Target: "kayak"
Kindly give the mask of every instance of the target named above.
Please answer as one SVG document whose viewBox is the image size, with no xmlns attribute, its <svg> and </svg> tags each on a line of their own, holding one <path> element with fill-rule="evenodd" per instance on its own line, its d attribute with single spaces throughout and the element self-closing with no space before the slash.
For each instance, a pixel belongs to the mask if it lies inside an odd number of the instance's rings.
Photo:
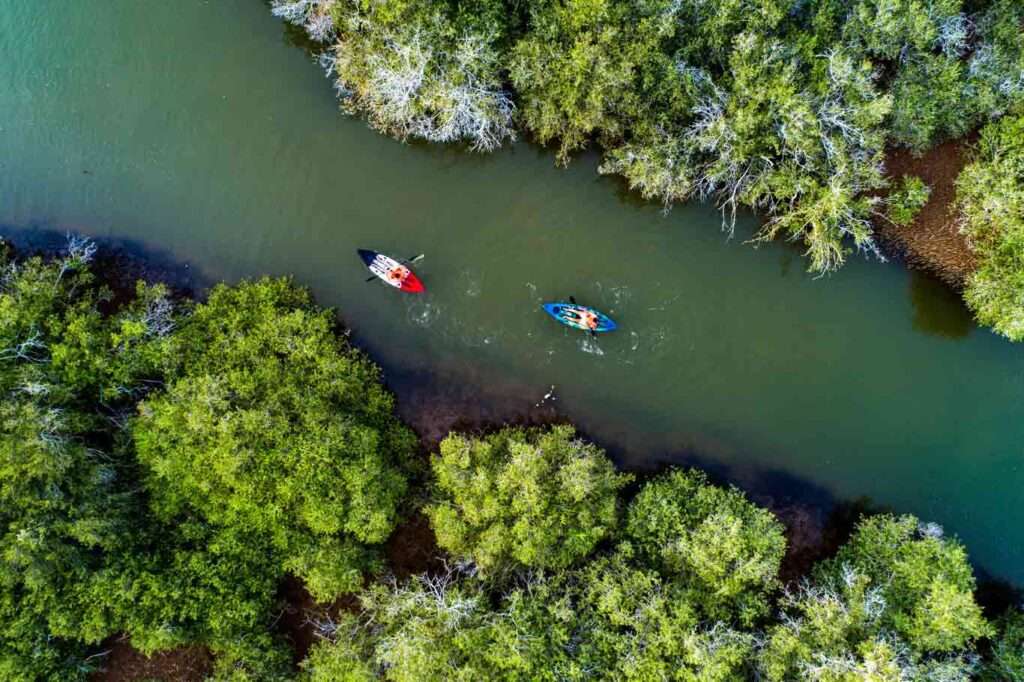
<svg viewBox="0 0 1024 682">
<path fill-rule="evenodd" d="M 386 255 L 367 249 L 358 249 L 358 253 L 364 263 L 371 272 L 386 283 L 407 293 L 420 293 L 425 291 L 423 284 L 411 270 L 400 262 Z M 403 272 L 398 268 L 404 268 L 404 275 L 400 277 L 391 277 L 392 272 Z"/>
<path fill-rule="evenodd" d="M 544 310 L 555 319 L 567 326 L 585 331 L 592 331 L 583 320 L 588 313 L 593 315 L 596 319 L 597 324 L 592 330 L 599 333 L 614 331 L 618 327 L 612 319 L 595 309 L 573 303 L 561 302 L 543 303 Z"/>
</svg>

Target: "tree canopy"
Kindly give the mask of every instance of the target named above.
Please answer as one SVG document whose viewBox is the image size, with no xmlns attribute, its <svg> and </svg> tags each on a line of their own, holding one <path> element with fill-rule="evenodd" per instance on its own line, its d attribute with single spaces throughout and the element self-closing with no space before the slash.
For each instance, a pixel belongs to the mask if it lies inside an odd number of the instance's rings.
<svg viewBox="0 0 1024 682">
<path fill-rule="evenodd" d="M 782 526 L 771 513 L 750 503 L 739 490 L 711 486 L 701 472 L 675 470 L 647 484 L 630 505 L 624 534 L 631 542 L 643 560 L 660 571 L 663 576 L 685 588 L 688 598 L 708 617 L 714 620 L 737 621 L 748 627 L 768 613 L 771 594 L 779 587 L 778 573 L 786 545 Z"/>
<path fill-rule="evenodd" d="M 46 262 L 39 257 L 16 261 L 0 246 L 0 543 L 0 677 L 11 680 L 82 679 L 92 669 L 85 659 L 85 644 L 96 643 L 117 626 L 116 619 L 91 600 L 90 585 L 122 553 L 132 550 L 136 528 L 132 473 L 113 448 L 118 418 L 133 396 L 146 391 L 145 379 L 155 370 L 164 343 L 165 289 L 140 287 L 138 298 L 110 317 L 100 314 L 100 305 L 110 299 L 111 292 L 97 283 L 89 267 L 96 250 L 90 243 L 74 238 L 63 256 Z"/>
<path fill-rule="evenodd" d="M 895 632 L 913 647 L 921 651 L 951 652 L 964 649 L 973 642 L 990 634 L 990 630 L 973 596 L 975 581 L 964 548 L 959 542 L 944 537 L 941 528 L 934 524 L 923 524 L 911 515 L 899 517 L 880 515 L 863 520 L 848 543 L 844 545 L 836 556 L 819 567 L 817 575 L 822 582 L 835 584 L 851 570 L 866 577 L 870 585 L 877 588 L 886 606 L 881 624 Z"/>
<path fill-rule="evenodd" d="M 440 546 L 457 558 L 474 562 L 483 571 L 489 573 L 512 567 L 564 569 L 591 552 L 600 541 L 610 536 L 617 524 L 618 492 L 632 478 L 618 472 L 600 449 L 576 437 L 572 427 L 558 426 L 545 430 L 508 428 L 482 438 L 452 434 L 441 443 L 439 455 L 431 460 L 438 495 L 426 509 Z"/>
<path fill-rule="evenodd" d="M 988 682 L 1005 681 L 1012 682 L 1019 682 L 1024 679 L 1024 610 L 1019 608 L 1008 611 L 998 622 L 999 635 L 993 640 L 991 657 L 985 668 L 982 678 Z"/>
<path fill-rule="evenodd" d="M 213 679 L 234 681 L 435 680 L 830 680 L 1010 680 L 1021 677 L 1021 616 L 1011 611 L 993 628 L 974 599 L 975 582 L 962 544 L 910 516 L 867 516 L 834 557 L 818 564 L 803 582 L 782 586 L 777 578 L 786 542 L 779 521 L 734 489 L 713 486 L 697 471 L 672 470 L 648 481 L 627 501 L 628 474 L 618 473 L 601 449 L 577 436 L 572 427 L 508 428 L 486 435 L 450 434 L 431 461 L 432 478 L 419 493 L 443 551 L 444 568 L 398 580 L 373 571 L 375 549 L 397 523 L 399 506 L 411 500 L 403 467 L 414 445 L 409 431 L 395 417 L 376 368 L 339 333 L 333 316 L 287 279 L 268 279 L 215 288 L 205 302 L 191 303 L 156 285 L 115 292 L 97 279 L 91 244 L 75 239 L 60 257 L 15 259 L 0 250 L 0 672 L 5 681 L 86 680 L 100 662 L 99 643 L 123 632 L 145 654 L 187 645 L 205 645 L 215 656 Z M 292 573 L 322 602 L 354 591 L 358 607 L 317 611 L 319 642 L 297 673 L 287 644 L 273 629 L 283 607 L 278 590 Z"/>
<path fill-rule="evenodd" d="M 135 291 L 115 292 L 98 281 L 89 263 L 97 252 L 92 243 L 73 237 L 65 255 L 49 260 L 0 255 L 0 530 L 0 677 L 13 680 L 84 679 L 100 660 L 88 656 L 91 647 L 115 633 L 128 633 L 134 646 L 147 653 L 189 644 L 202 644 L 216 652 L 216 674 L 225 679 L 279 680 L 290 668 L 290 654 L 270 631 L 280 581 L 288 571 L 306 577 L 309 588 L 324 600 L 360 586 L 372 549 L 390 534 L 406 484 L 402 467 L 413 446 L 412 434 L 391 415 L 392 400 L 379 383 L 379 371 L 338 334 L 331 314 L 313 305 L 307 293 L 282 279 L 217 288 L 205 304 L 175 303 L 164 286 L 139 284 Z"/>
<path fill-rule="evenodd" d="M 766 645 L 760 655 L 760 666 L 767 680 L 811 679 L 829 681 L 871 679 L 884 680 L 970 680 L 978 669 L 974 648 L 975 641 L 992 633 L 973 597 L 974 579 L 961 544 L 943 537 L 939 526 L 920 523 L 915 517 L 881 515 L 865 519 L 835 557 L 816 566 L 812 579 L 784 596 L 781 606 L 784 616 L 768 629 Z"/>
<path fill-rule="evenodd" d="M 979 268 L 969 277 L 964 298 L 982 323 L 992 326 L 995 331 L 1013 340 L 1024 340 L 1024 108 L 1021 113 L 1008 116 L 984 128 L 973 161 L 962 172 L 957 181 L 957 204 L 961 215 L 963 231 L 980 260 Z"/>
<path fill-rule="evenodd" d="M 155 508 L 164 520 L 195 513 L 213 526 L 259 536 L 272 546 L 282 568 L 304 578 L 313 594 L 323 600 L 358 587 L 367 559 L 366 545 L 382 543 L 392 531 L 406 483 L 398 465 L 408 457 L 414 444 L 412 433 L 394 418 L 392 397 L 380 386 L 378 369 L 334 334 L 331 314 L 314 306 L 307 292 L 284 280 L 265 279 L 232 287 L 217 286 L 183 323 L 178 333 L 181 349 L 165 390 L 141 403 L 132 431 L 139 459 L 144 466 Z"/>
<path fill-rule="evenodd" d="M 559 164 L 595 141 L 603 149 L 601 172 L 620 174 L 645 197 L 669 203 L 697 197 L 719 202 L 730 230 L 739 207 L 755 208 L 768 218 L 759 239 L 785 238 L 804 243 L 811 271 L 824 272 L 840 266 L 853 249 L 877 254 L 872 221 L 879 214 L 877 192 L 886 186 L 882 155 L 887 144 L 921 151 L 1003 115 L 1024 98 L 1024 7 L 1012 0 L 877 0 L 794 2 L 787 0 L 541 0 L 433 1 L 273 0 L 274 14 L 304 28 L 320 45 L 346 111 L 365 114 L 373 127 L 402 139 L 414 137 L 436 142 L 462 141 L 479 150 L 491 150 L 514 138 L 517 127 L 539 142 L 556 146 Z"/>
</svg>

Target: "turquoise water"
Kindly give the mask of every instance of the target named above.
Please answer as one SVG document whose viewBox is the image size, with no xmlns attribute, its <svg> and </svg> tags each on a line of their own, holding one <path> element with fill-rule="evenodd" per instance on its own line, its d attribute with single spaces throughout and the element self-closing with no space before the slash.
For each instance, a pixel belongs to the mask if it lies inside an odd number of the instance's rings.
<svg viewBox="0 0 1024 682">
<path fill-rule="evenodd" d="M 486 158 L 453 149 L 398 144 L 339 114 L 329 84 L 306 55 L 286 42 L 281 26 L 258 1 L 7 0 L 0 18 L 0 224 L 28 231 L 35 227 L 137 241 L 214 280 L 290 273 L 341 312 L 363 346 L 394 376 L 426 376 L 436 388 L 474 386 L 526 411 L 554 384 L 560 410 L 630 467 L 697 458 L 724 471 L 778 473 L 837 499 L 859 497 L 938 521 L 963 538 L 978 565 L 1000 577 L 1024 584 L 1024 401 L 1024 350 L 975 327 L 944 289 L 899 267 L 856 258 L 837 275 L 819 280 L 805 275 L 798 251 L 789 245 L 744 246 L 754 222 L 743 218 L 732 240 L 719 230 L 720 216 L 712 206 L 677 207 L 667 214 L 628 195 L 617 181 L 595 174 L 596 158 L 584 154 L 567 170 L 555 169 L 552 154 L 522 143 Z M 399 255 L 427 254 L 417 267 L 429 294 L 414 298 L 365 282 L 357 246 Z M 595 343 L 549 320 L 538 304 L 570 295 L 614 316 L 622 330 Z"/>
</svg>

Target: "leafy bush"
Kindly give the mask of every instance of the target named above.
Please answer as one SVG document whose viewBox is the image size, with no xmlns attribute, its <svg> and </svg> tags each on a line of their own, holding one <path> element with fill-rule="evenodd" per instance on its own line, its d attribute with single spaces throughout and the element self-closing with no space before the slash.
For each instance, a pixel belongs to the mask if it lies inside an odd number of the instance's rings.
<svg viewBox="0 0 1024 682">
<path fill-rule="evenodd" d="M 1011 609 L 997 622 L 998 636 L 993 640 L 990 660 L 984 671 L 982 678 L 988 682 L 1019 682 L 1024 681 L 1024 611 L 1017 609 Z"/>
<path fill-rule="evenodd" d="M 755 637 L 718 624 L 702 626 L 693 607 L 677 589 L 664 584 L 656 572 L 638 569 L 615 557 L 600 559 L 581 569 L 548 577 L 535 576 L 504 593 L 494 607 L 481 582 L 449 574 L 431 577 L 421 575 L 402 585 L 372 587 L 361 596 L 364 611 L 360 617 L 348 615 L 327 625 L 334 643 L 317 645 L 304 665 L 312 682 L 385 679 L 396 682 L 492 679 L 521 680 L 554 679 L 575 680 L 598 679 L 641 680 L 664 679 L 715 681 L 736 680 L 752 659 Z"/>
<path fill-rule="evenodd" d="M 883 182 L 882 159 L 886 144 L 904 145 L 919 153 L 946 136 L 960 136 L 1024 102 L 1024 6 L 1013 0 L 994 0 L 966 5 L 960 0 L 825 0 L 795 3 L 789 0 L 725 0 L 713 3 L 666 0 L 487 0 L 469 4 L 450 0 L 419 4 L 408 0 L 274 0 L 271 11 L 333 47 L 323 60 L 336 83 L 345 111 L 364 113 L 375 128 L 401 139 L 412 137 L 438 142 L 466 141 L 476 149 L 492 150 L 513 137 L 516 123 L 540 143 L 557 145 L 557 163 L 567 164 L 572 153 L 598 141 L 605 153 L 599 172 L 621 174 L 643 197 L 669 204 L 694 198 L 717 201 L 729 231 L 741 206 L 761 212 L 767 219 L 755 240 L 782 238 L 804 242 L 811 272 L 828 272 L 842 265 L 852 249 L 879 255 L 871 223 Z"/>
<path fill-rule="evenodd" d="M 472 560 L 485 574 L 514 567 L 564 569 L 585 556 L 616 529 L 618 504 L 617 493 L 632 477 L 617 472 L 601 450 L 577 438 L 572 427 L 558 426 L 546 430 L 509 428 L 482 438 L 452 434 L 441 443 L 440 452 L 431 462 L 436 480 L 435 501 L 426 508 L 440 546 L 460 559 Z"/>
<path fill-rule="evenodd" d="M 601 557 L 571 575 L 562 576 L 546 584 L 529 585 L 529 598 L 520 599 L 512 613 L 513 622 L 526 624 L 530 633 L 543 633 L 545 647 L 538 668 L 556 679 L 612 679 L 634 681 L 669 679 L 711 682 L 742 679 L 752 659 L 756 639 L 751 633 L 734 630 L 725 623 L 702 620 L 699 597 L 664 579 L 654 570 L 633 566 L 621 556 Z"/>
<path fill-rule="evenodd" d="M 965 99 L 970 101 L 981 116 L 998 117 L 1024 104 L 1024 32 L 1020 29 L 1024 21 L 1024 5 L 1014 0 L 994 0 L 975 22 L 979 41 L 967 60 L 967 82 L 964 92 Z"/>
<path fill-rule="evenodd" d="M 19 262 L 0 251 L 0 547 L 0 677 L 6 680 L 84 679 L 92 667 L 85 658 L 86 648 L 116 631 L 119 622 L 105 604 L 91 601 L 91 583 L 121 555 L 132 551 L 138 529 L 130 465 L 112 446 L 117 434 L 115 425 L 132 398 L 145 392 L 145 380 L 159 363 L 167 329 L 145 311 L 168 308 L 164 289 L 140 287 L 139 297 L 112 315 L 101 315 L 100 305 L 109 301 L 111 293 L 98 284 L 88 268 L 96 247 L 75 237 L 63 256 L 47 261 L 36 257 Z"/>
<path fill-rule="evenodd" d="M 964 97 L 965 69 L 961 58 L 927 53 L 903 64 L 891 87 L 894 104 L 890 126 L 892 139 L 895 143 L 908 147 L 915 153 L 922 153 L 944 138 L 963 136 L 976 125 L 977 118 L 974 101 Z"/>
<path fill-rule="evenodd" d="M 521 96 L 521 116 L 527 127 L 540 143 L 559 140 L 558 160 L 567 164 L 571 152 L 581 148 L 595 135 L 606 141 L 620 139 L 641 105 L 644 74 L 650 78 L 664 59 L 658 46 L 669 28 L 656 12 L 643 12 L 637 3 L 600 0 L 579 0 L 572 2 L 531 2 L 530 23 L 532 28 L 513 48 L 509 68 L 512 82 Z"/>
<path fill-rule="evenodd" d="M 888 217 L 895 224 L 901 226 L 909 225 L 917 216 L 920 211 L 927 202 L 931 193 L 931 188 L 927 185 L 918 176 L 903 176 L 897 188 L 892 191 L 887 198 Z"/>
<path fill-rule="evenodd" d="M 803 679 L 836 681 L 869 679 L 886 680 L 969 680 L 976 667 L 971 656 L 959 653 L 926 657 L 922 651 L 913 648 L 885 627 L 889 605 L 882 593 L 884 587 L 876 585 L 864 574 L 847 567 L 840 577 L 821 584 L 804 583 L 794 592 L 786 593 L 781 605 L 785 616 L 768 630 L 766 643 L 759 655 L 759 665 L 763 677 L 770 681 Z"/>
<path fill-rule="evenodd" d="M 844 27 L 844 37 L 849 41 L 858 43 L 868 54 L 891 61 L 904 59 L 913 54 L 925 53 L 943 45 L 943 38 L 948 35 L 950 22 L 957 22 L 962 0 L 933 0 L 929 2 L 918 0 L 856 0 L 852 6 Z"/>
<path fill-rule="evenodd" d="M 344 15 L 339 27 L 339 40 L 325 61 L 336 82 L 345 111 L 366 114 L 374 128 L 403 140 L 410 137 L 441 143 L 465 141 L 477 150 L 489 151 L 514 138 L 512 119 L 515 106 L 502 84 L 496 33 L 474 17 L 452 18 L 441 4 L 363 3 L 360 9 Z"/>
<path fill-rule="evenodd" d="M 103 565 L 108 553 L 117 552 L 123 544 L 121 534 L 130 529 L 125 501 L 115 480 L 115 469 L 76 440 L 79 435 L 73 429 L 74 415 L 8 393 L 0 403 L 0 522 L 3 551 L 0 560 L 0 677 L 6 680 L 84 679 L 90 668 L 85 663 L 85 643 L 100 640 L 110 631 L 110 623 L 101 623 L 80 636 L 83 603 L 78 586 Z"/>
<path fill-rule="evenodd" d="M 880 626 L 891 629 L 915 651 L 943 653 L 963 650 L 977 640 L 990 634 L 990 629 L 973 597 L 975 581 L 963 547 L 957 541 L 943 537 L 941 528 L 934 524 L 922 524 L 912 516 L 880 515 L 863 520 L 847 544 L 842 547 L 836 556 L 819 567 L 816 574 L 820 584 L 836 586 L 851 571 L 866 578 L 886 607 L 879 621 Z"/>
<path fill-rule="evenodd" d="M 750 503 L 739 490 L 711 486 L 701 472 L 675 470 L 645 485 L 629 506 L 625 534 L 645 562 L 659 570 L 661 574 L 685 587 L 688 599 L 711 620 L 735 620 L 747 627 L 768 613 L 771 594 L 780 586 L 777 576 L 786 545 L 782 526 L 771 513 Z"/>
<path fill-rule="evenodd" d="M 275 550 L 266 560 L 303 578 L 314 597 L 325 600 L 358 587 L 371 556 L 367 546 L 383 542 L 395 525 L 398 504 L 406 488 L 399 465 L 412 451 L 413 435 L 393 417 L 391 396 L 380 386 L 378 369 L 336 336 L 332 314 L 313 305 L 307 292 L 282 279 L 265 279 L 232 287 L 218 286 L 183 324 L 177 335 L 181 347 L 179 361 L 165 391 L 142 402 L 132 431 L 140 462 L 145 466 L 155 512 L 165 521 L 191 514 L 219 529 L 242 531 L 269 544 Z"/>
<path fill-rule="evenodd" d="M 527 636 L 517 629 L 507 614 L 493 610 L 477 581 L 460 581 L 454 572 L 435 576 L 418 576 L 401 585 L 374 585 L 359 597 L 364 610 L 361 620 L 350 614 L 343 614 L 338 621 L 323 624 L 335 643 L 317 645 L 303 666 L 312 682 L 356 681 L 385 679 L 395 682 L 444 682 L 455 679 L 470 680 L 496 679 L 522 669 L 523 659 L 517 655 L 516 644 Z"/>
<path fill-rule="evenodd" d="M 957 180 L 957 204 L 962 220 L 962 229 L 979 261 L 977 269 L 968 279 L 964 297 L 979 321 L 1012 340 L 1024 340 L 1024 113 L 1006 117 L 983 128 L 975 160 L 964 168 Z"/>
</svg>

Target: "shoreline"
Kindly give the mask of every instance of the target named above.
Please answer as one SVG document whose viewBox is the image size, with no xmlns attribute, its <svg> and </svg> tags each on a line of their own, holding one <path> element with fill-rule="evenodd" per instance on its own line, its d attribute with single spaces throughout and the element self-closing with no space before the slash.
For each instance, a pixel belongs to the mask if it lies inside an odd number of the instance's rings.
<svg viewBox="0 0 1024 682">
<path fill-rule="evenodd" d="M 788 584 L 804 573 L 809 566 L 832 553 L 848 538 L 854 523 L 863 513 L 884 511 L 865 498 L 842 500 L 810 481 L 785 471 L 769 471 L 753 467 L 741 470 L 693 452 L 676 465 L 705 470 L 713 482 L 735 485 L 745 492 L 751 501 L 772 511 L 786 527 L 787 549 L 780 577 Z M 386 387 L 396 396 L 396 413 L 416 433 L 424 460 L 436 449 L 439 442 L 450 430 L 487 432 L 502 424 L 538 425 L 569 421 L 553 404 L 534 406 L 525 392 L 511 381 L 498 387 L 483 388 L 464 381 L 447 380 L 434 371 L 405 371 L 384 366 L 354 336 L 352 343 L 381 367 Z M 103 265 L 104 278 L 114 291 L 133 286 L 136 278 L 167 283 L 178 297 L 201 297 L 211 283 L 187 264 L 175 261 L 166 254 L 131 241 L 99 238 L 98 262 Z M 138 679 L 130 675 L 163 675 L 167 679 L 191 680 L 209 665 L 209 654 L 194 647 L 165 652 L 147 660 L 122 639 L 107 642 L 108 656 L 106 670 L 92 677 L 97 681 Z M 389 570 L 400 577 L 438 567 L 438 554 L 432 531 L 423 517 L 413 512 L 394 532 L 384 547 Z M 278 632 L 292 642 L 297 661 L 317 637 L 307 615 L 314 604 L 300 584 L 284 585 L 280 593 L 285 606 L 278 620 Z M 992 610 L 1021 597 L 1018 589 L 991 578 L 983 567 L 973 566 L 979 578 L 979 600 Z M 63 245 L 63 235 L 53 231 L 41 232 L 34 229 L 11 235 L 10 244 L 18 251 L 46 254 Z M 663 462 L 653 469 L 619 468 L 635 473 L 642 482 L 667 467 Z M 608 453 L 620 463 L 613 446 Z"/>
<path fill-rule="evenodd" d="M 878 218 L 873 222 L 880 246 L 887 256 L 902 263 L 909 269 L 923 271 L 937 278 L 959 295 L 963 290 L 966 280 L 977 267 L 977 260 L 964 235 L 960 233 L 954 211 L 956 195 L 955 181 L 968 161 L 969 149 L 977 135 L 973 134 L 963 138 L 947 141 L 934 147 L 917 158 L 907 149 L 888 149 L 885 163 L 887 175 L 893 185 L 902 175 L 919 176 L 931 189 L 929 200 L 910 224 L 900 227 L 883 218 Z"/>
<path fill-rule="evenodd" d="M 672 466 L 700 468 L 714 483 L 737 486 L 754 502 L 773 511 L 804 538 L 796 545 L 805 553 L 812 544 L 808 535 L 822 537 L 831 515 L 853 507 L 865 512 L 891 511 L 866 497 L 838 498 L 820 486 L 792 472 L 755 466 L 742 467 L 726 464 L 700 451 L 687 452 L 678 462 L 657 461 L 648 467 L 624 466 L 621 447 L 593 438 L 560 410 L 558 402 L 535 405 L 525 386 L 510 380 L 499 386 L 483 387 L 471 381 L 446 379 L 433 370 L 410 370 L 387 366 L 361 342 L 357 330 L 349 341 L 381 369 L 383 385 L 395 396 L 395 413 L 417 436 L 421 456 L 425 458 L 436 450 L 441 440 L 451 431 L 485 433 L 507 425 L 540 426 L 569 422 L 584 436 L 607 451 L 620 469 L 634 474 L 641 482 Z M 93 238 L 100 247 L 97 262 L 111 266 L 118 276 L 105 282 L 113 288 L 132 286 L 137 278 L 167 284 L 175 297 L 203 300 L 205 291 L 215 282 L 165 253 L 130 240 Z M 8 229 L 0 237 L 17 250 L 46 255 L 63 246 L 65 235 L 44 228 Z M 349 329 L 339 313 L 339 328 Z M 980 574 L 989 575 L 983 566 L 974 566 Z"/>
</svg>

